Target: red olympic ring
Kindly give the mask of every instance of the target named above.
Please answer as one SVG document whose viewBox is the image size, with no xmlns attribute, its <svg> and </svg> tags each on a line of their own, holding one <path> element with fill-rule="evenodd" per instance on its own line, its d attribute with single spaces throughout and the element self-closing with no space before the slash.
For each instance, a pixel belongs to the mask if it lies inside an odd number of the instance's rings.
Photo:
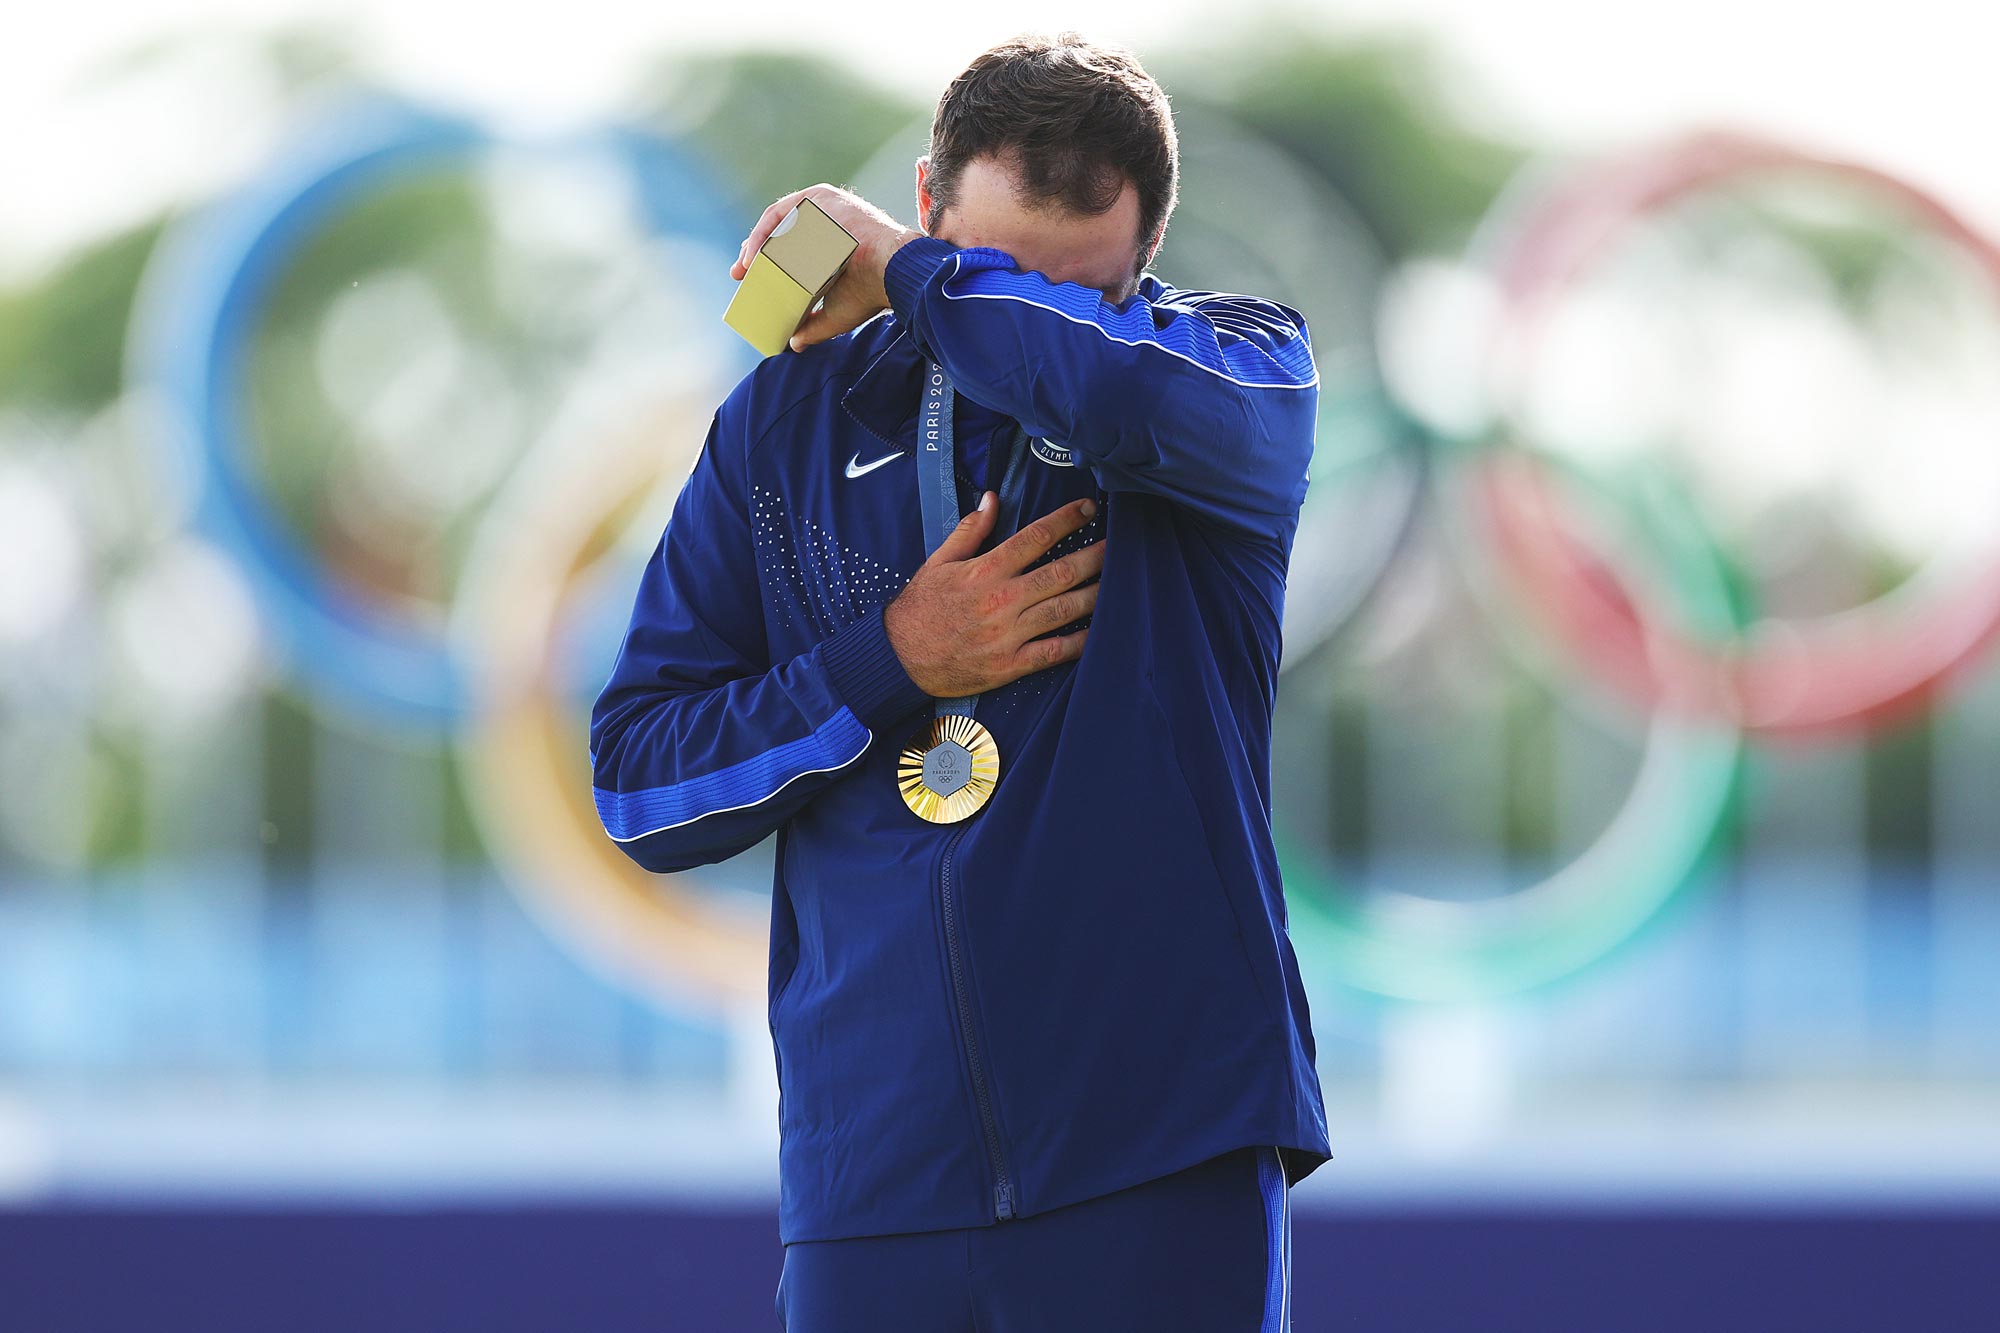
<svg viewBox="0 0 2000 1333">
<path fill-rule="evenodd" d="M 1556 637 L 1604 678 L 1647 703 L 1702 709 L 1755 733 L 1810 733 L 1877 724 L 1915 709 L 1970 666 L 2000 633 L 2000 543 L 1970 571 L 1922 571 L 1876 601 L 1812 621 L 1761 620 L 1725 644 L 1687 634 L 1661 619 L 1651 604 L 1625 596 L 1581 554 L 1586 545 L 1567 538 L 1547 487 L 1518 478 L 1505 492 L 1493 492 L 1490 513 L 1500 532 L 1498 550 L 1523 588 L 1533 590 Z M 1707 132 L 1657 145 L 1601 170 L 1580 173 L 1495 216 L 1498 242 L 1473 247 L 1490 255 L 1505 305 L 1491 346 L 1500 414 L 1505 420 L 1554 300 L 1612 245 L 1625 227 L 1690 194 L 1755 172 L 1800 171 L 1858 183 L 1891 196 L 1972 256 L 2000 288 L 2000 248 L 1933 196 L 1874 167 L 1803 152 L 1740 133 Z"/>
</svg>

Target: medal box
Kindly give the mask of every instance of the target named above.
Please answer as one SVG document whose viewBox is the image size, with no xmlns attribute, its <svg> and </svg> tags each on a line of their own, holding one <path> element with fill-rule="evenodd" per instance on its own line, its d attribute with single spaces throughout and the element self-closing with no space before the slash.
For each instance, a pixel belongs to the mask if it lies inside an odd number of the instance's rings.
<svg viewBox="0 0 2000 1333">
<path fill-rule="evenodd" d="M 782 351 L 810 309 L 833 282 L 858 245 L 857 240 L 810 199 L 802 200 L 777 226 L 753 258 L 726 311 L 724 321 L 766 357 Z"/>
</svg>

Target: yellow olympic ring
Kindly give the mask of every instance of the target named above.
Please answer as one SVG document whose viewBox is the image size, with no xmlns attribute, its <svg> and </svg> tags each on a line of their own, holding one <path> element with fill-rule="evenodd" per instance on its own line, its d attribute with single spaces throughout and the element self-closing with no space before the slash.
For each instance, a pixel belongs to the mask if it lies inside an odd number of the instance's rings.
<svg viewBox="0 0 2000 1333">
<path fill-rule="evenodd" d="M 515 886 L 551 931 L 633 990 L 676 1004 L 734 1013 L 763 994 L 767 927 L 763 905 L 704 888 L 699 872 L 659 876 L 638 866 L 605 834 L 591 799 L 586 740 L 555 651 L 571 637 L 555 632 L 592 578 L 631 572 L 606 554 L 624 532 L 647 531 L 641 520 L 663 515 L 700 450 L 709 413 L 698 376 L 687 386 L 657 397 L 649 410 L 621 412 L 618 428 L 592 435 L 587 449 L 558 434 L 518 471 L 490 511 L 474 544 L 455 627 L 470 666 L 473 706 L 457 748 L 482 834 L 513 875 Z"/>
</svg>

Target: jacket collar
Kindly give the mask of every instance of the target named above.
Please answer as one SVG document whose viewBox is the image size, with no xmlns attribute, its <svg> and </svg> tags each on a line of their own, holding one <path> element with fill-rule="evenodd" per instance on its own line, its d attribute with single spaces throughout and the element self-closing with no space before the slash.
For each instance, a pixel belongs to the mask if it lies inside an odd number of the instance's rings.
<svg viewBox="0 0 2000 1333">
<path fill-rule="evenodd" d="M 879 316 L 886 329 L 894 329 L 870 362 L 842 396 L 842 404 L 848 414 L 887 444 L 907 447 L 913 438 L 922 395 L 924 359 L 908 326 L 897 321 L 894 313 L 886 312 Z"/>
</svg>

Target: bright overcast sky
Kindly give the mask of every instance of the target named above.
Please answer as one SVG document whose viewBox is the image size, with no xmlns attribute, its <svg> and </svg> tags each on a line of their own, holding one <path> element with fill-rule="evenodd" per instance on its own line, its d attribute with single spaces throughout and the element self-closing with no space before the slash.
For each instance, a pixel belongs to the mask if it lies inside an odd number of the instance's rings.
<svg viewBox="0 0 2000 1333">
<path fill-rule="evenodd" d="M 112 95 L 76 91 L 83 72 L 128 44 L 194 26 L 250 29 L 295 20 L 347 21 L 364 36 L 376 64 L 414 92 L 538 125 L 587 115 L 629 85 L 636 63 L 676 46 L 815 45 L 927 97 L 980 48 L 1023 27 L 1075 26 L 1147 53 L 1258 21 L 1242 12 L 1184 0 L 1032 0 L 1000 6 L 990 21 L 954 7 L 758 0 L 755 4 L 695 6 L 673 0 L 566 0 L 561 5 L 509 8 L 481 0 L 82 0 L 34 6 L 12 16 L 0 60 L 0 280 L 32 270 L 73 243 L 200 191 L 255 155 L 265 140 L 242 95 L 192 96 L 186 89 L 230 87 L 226 57 L 213 72 Z M 1730 121 L 1894 167 L 1944 192 L 1990 227 L 2000 227 L 2000 157 L 1989 146 L 1999 100 L 1992 69 L 2000 20 L 1961 0 L 1906 0 L 1884 7 L 1744 0 L 1689 0 L 1641 9 L 1586 0 L 1338 0 L 1287 8 L 1332 32 L 1395 28 L 1431 34 L 1466 78 L 1464 103 L 1499 129 L 1551 143 L 1586 145 L 1696 122 Z"/>
</svg>

